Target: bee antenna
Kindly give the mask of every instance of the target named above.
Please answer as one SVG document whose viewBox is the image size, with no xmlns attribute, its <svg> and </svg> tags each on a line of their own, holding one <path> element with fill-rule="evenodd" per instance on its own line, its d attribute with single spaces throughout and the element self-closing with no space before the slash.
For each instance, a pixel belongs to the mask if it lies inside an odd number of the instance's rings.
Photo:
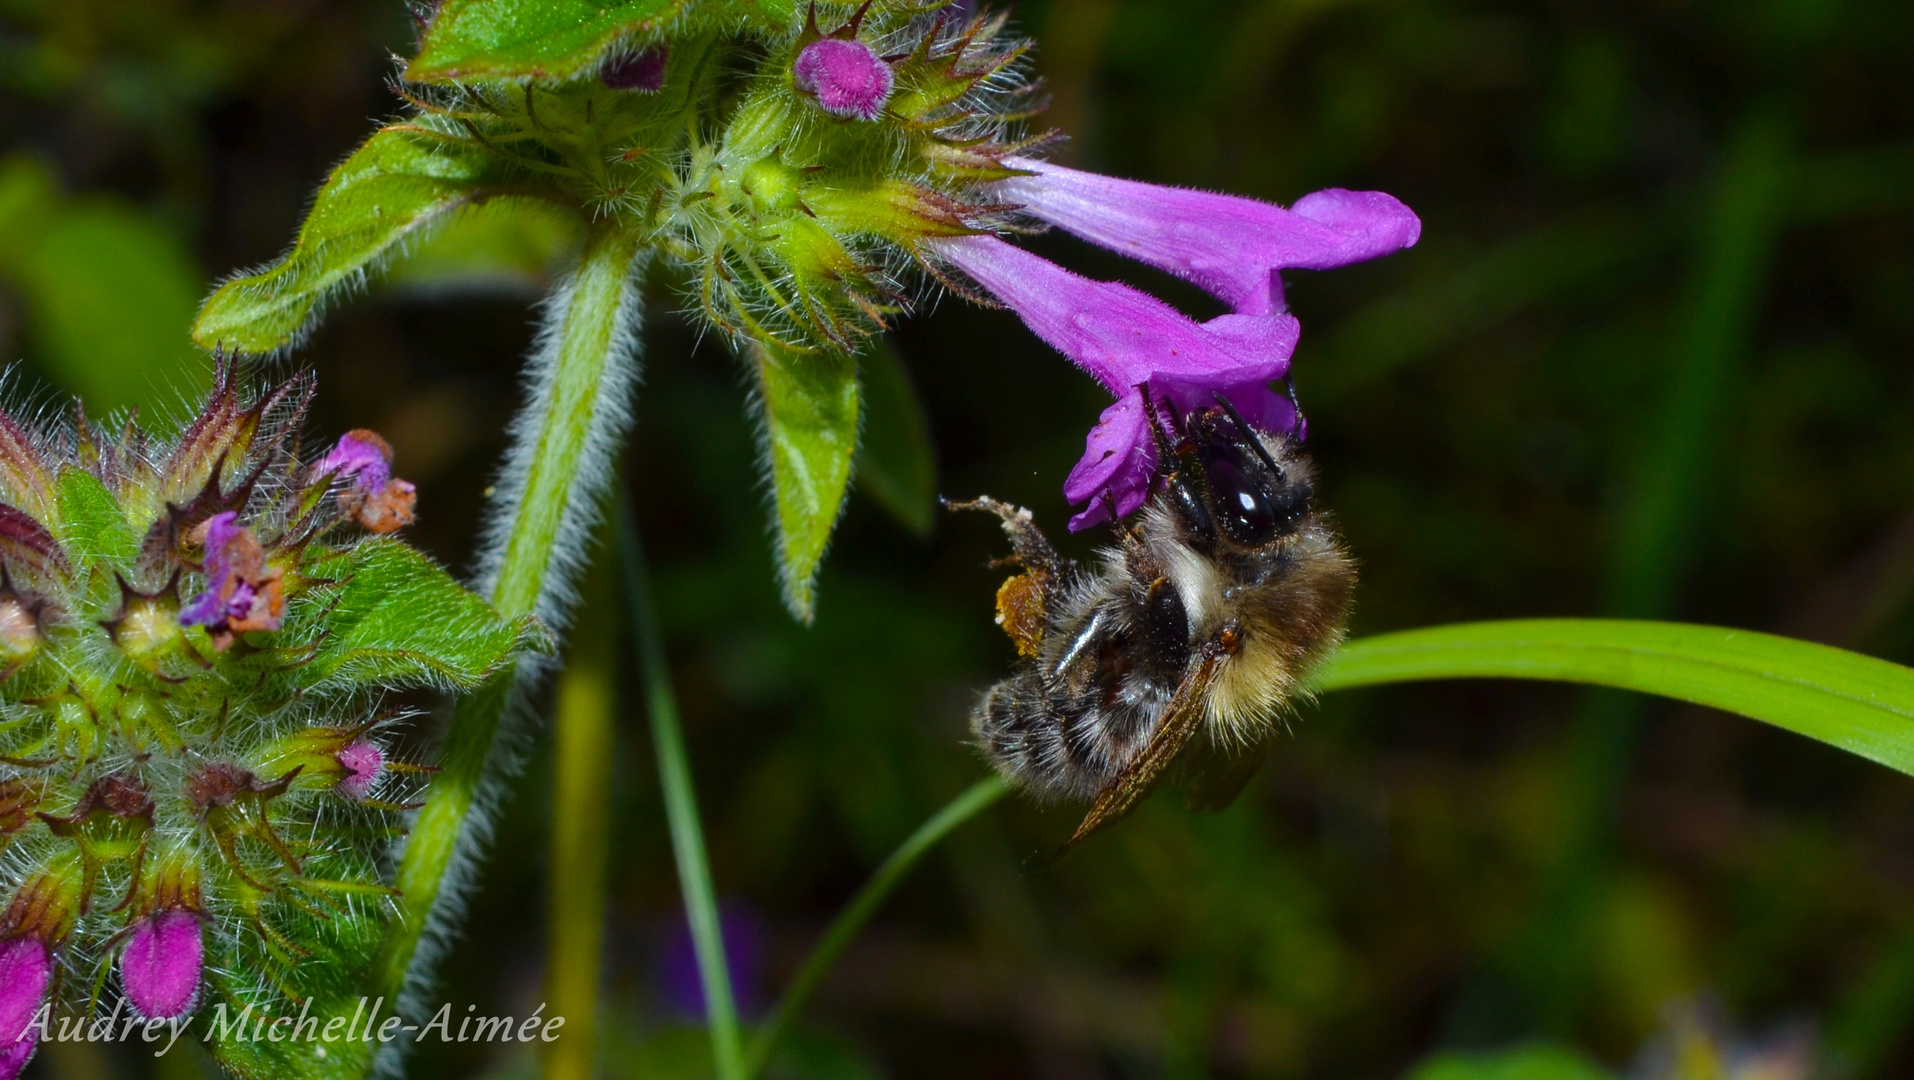
<svg viewBox="0 0 1914 1080">
<path fill-rule="evenodd" d="M 1262 443 L 1255 431 L 1229 399 L 1220 391 L 1213 391 L 1213 397 L 1239 429 L 1255 453 L 1272 471 L 1279 480 L 1285 475 L 1283 470 L 1274 460 Z"/>
<path fill-rule="evenodd" d="M 1291 404 L 1296 418 L 1294 433 L 1294 441 L 1299 445 L 1305 442 L 1307 437 L 1307 421 L 1302 411 L 1294 382 L 1293 372 L 1287 372 L 1283 380 L 1283 384 L 1285 395 Z"/>
</svg>

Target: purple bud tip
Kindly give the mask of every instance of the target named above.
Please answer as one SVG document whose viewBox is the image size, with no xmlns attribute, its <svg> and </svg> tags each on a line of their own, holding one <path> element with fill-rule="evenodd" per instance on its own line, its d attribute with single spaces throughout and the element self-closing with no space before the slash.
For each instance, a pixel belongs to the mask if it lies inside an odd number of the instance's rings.
<svg viewBox="0 0 1914 1080">
<path fill-rule="evenodd" d="M 38 937 L 21 935 L 0 943 L 0 1042 L 13 1043 L 24 1034 L 44 1001 L 52 973 L 51 955 L 45 943 Z"/>
<path fill-rule="evenodd" d="M 135 925 L 120 957 L 121 978 L 130 1002 L 145 1017 L 157 1019 L 175 1019 L 189 1014 L 197 1003 L 203 959 L 200 918 L 195 912 L 175 907 L 158 913 Z"/>
<path fill-rule="evenodd" d="M 893 90 L 893 75 L 889 66 L 864 42 L 853 39 L 823 38 L 805 47 L 798 56 L 793 72 L 795 83 L 800 90 L 814 95 L 825 111 L 840 118 L 874 120 L 879 117 Z"/>
<path fill-rule="evenodd" d="M 367 740 L 360 740 L 340 749 L 335 755 L 344 772 L 338 783 L 338 789 L 350 798 L 361 800 L 367 797 L 384 765 L 385 760 L 383 752 L 377 744 Z"/>
<path fill-rule="evenodd" d="M 15 1080 L 37 1050 L 38 1027 L 33 1026 L 36 1015 L 44 1004 L 52 973 L 52 957 L 45 943 L 37 937 L 22 935 L 0 943 L 0 1080 Z"/>
<path fill-rule="evenodd" d="M 609 62 L 600 73 L 600 80 L 606 87 L 616 90 L 633 90 L 646 93 L 654 93 L 664 87 L 668 49 L 661 45 L 623 55 Z"/>
</svg>

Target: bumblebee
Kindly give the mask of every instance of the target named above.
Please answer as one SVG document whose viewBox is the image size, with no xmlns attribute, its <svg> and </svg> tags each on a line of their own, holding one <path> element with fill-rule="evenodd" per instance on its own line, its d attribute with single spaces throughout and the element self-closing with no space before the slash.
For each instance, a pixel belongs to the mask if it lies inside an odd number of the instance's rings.
<svg viewBox="0 0 1914 1080">
<path fill-rule="evenodd" d="M 1293 438 L 1256 432 L 1220 394 L 1215 407 L 1198 409 L 1173 430 L 1149 403 L 1159 461 L 1165 464 L 1159 488 L 1091 569 L 1059 556 L 1027 511 L 986 497 L 951 506 L 1000 516 L 1014 553 L 996 564 L 1021 567 L 997 593 L 998 620 L 1020 652 L 1019 670 L 987 692 L 973 715 L 972 729 L 985 755 L 1012 783 L 1044 801 L 1091 801 L 1070 846 L 1124 815 L 1179 762 L 1194 807 L 1218 809 L 1231 803 L 1255 771 L 1310 670 L 1344 638 L 1356 570 L 1328 514 L 1315 507 L 1312 466 Z"/>
</svg>

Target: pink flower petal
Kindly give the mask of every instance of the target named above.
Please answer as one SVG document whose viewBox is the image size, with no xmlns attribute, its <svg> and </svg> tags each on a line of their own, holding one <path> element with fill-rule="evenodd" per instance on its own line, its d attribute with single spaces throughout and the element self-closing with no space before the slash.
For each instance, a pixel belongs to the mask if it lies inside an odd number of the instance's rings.
<svg viewBox="0 0 1914 1080">
<path fill-rule="evenodd" d="M 1037 217 L 1089 241 L 1183 277 L 1213 293 L 1241 314 L 1260 315 L 1282 310 L 1281 284 L 1273 272 L 1287 268 L 1327 269 L 1380 256 L 1413 245 L 1420 236 L 1419 218 L 1389 194 L 1331 189 L 1303 197 L 1291 210 L 1249 198 L 1106 177 L 1024 158 L 1008 158 L 1005 164 L 1037 174 L 999 182 L 997 193 Z"/>
<path fill-rule="evenodd" d="M 120 957 L 121 979 L 131 1004 L 147 1018 L 173 1019 L 189 1014 L 197 1004 L 203 963 L 202 927 L 198 913 L 176 908 L 159 912 L 137 924 L 129 936 Z"/>
<path fill-rule="evenodd" d="M 369 795 L 384 765 L 385 758 L 382 750 L 375 742 L 363 739 L 345 746 L 334 755 L 345 771 L 337 785 L 340 792 L 356 800 L 364 799 Z"/>
</svg>

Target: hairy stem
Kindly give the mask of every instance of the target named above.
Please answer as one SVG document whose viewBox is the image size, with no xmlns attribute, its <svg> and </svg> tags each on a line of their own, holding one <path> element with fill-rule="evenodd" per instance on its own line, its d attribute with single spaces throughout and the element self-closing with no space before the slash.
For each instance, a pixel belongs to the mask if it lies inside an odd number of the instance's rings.
<svg viewBox="0 0 1914 1080">
<path fill-rule="evenodd" d="M 634 342 L 638 305 L 632 265 L 639 249 L 632 237 L 609 224 L 589 234 L 577 267 L 549 301 L 538 347 L 528 368 L 528 405 L 514 422 L 508 463 L 494 493 L 483 558 L 484 582 L 493 604 L 507 617 L 534 613 L 555 630 L 563 626 L 573 597 L 570 579 L 577 569 L 628 413 L 628 399 L 635 382 Z M 375 986 L 392 1000 L 428 979 L 438 949 L 420 948 L 422 939 L 440 940 L 455 917 L 478 848 L 489 832 L 488 794 L 509 771 L 514 755 L 498 747 L 501 723 L 539 666 L 537 658 L 524 658 L 456 706 L 441 754 L 439 767 L 404 849 L 395 882 L 403 897 L 375 970 Z"/>
<path fill-rule="evenodd" d="M 957 828 L 1002 798 L 1009 790 L 1002 777 L 994 775 L 978 781 L 938 811 L 892 852 L 837 916 L 754 1037 L 745 1066 L 746 1077 L 760 1076 L 781 1037 L 802 1012 L 803 1006 L 829 969 L 922 856 Z"/>
<path fill-rule="evenodd" d="M 659 773 L 684 904 L 693 939 L 719 1080 L 742 1080 L 745 1076 L 738 1020 L 725 952 L 721 923 L 712 882 L 691 773 L 639 535 L 633 514 L 621 491 L 617 507 L 617 534 L 626 603 L 635 633 Z"/>
<path fill-rule="evenodd" d="M 544 1046 L 544 1080 L 591 1080 L 594 1074 L 595 1024 L 601 977 L 610 839 L 610 792 L 614 746 L 615 684 L 613 673 L 615 594 L 603 559 L 588 575 L 585 590 L 588 598 L 558 684 L 553 721 L 554 767 L 546 984 L 546 999 L 551 1015 L 566 1017 L 564 1037 Z"/>
</svg>

